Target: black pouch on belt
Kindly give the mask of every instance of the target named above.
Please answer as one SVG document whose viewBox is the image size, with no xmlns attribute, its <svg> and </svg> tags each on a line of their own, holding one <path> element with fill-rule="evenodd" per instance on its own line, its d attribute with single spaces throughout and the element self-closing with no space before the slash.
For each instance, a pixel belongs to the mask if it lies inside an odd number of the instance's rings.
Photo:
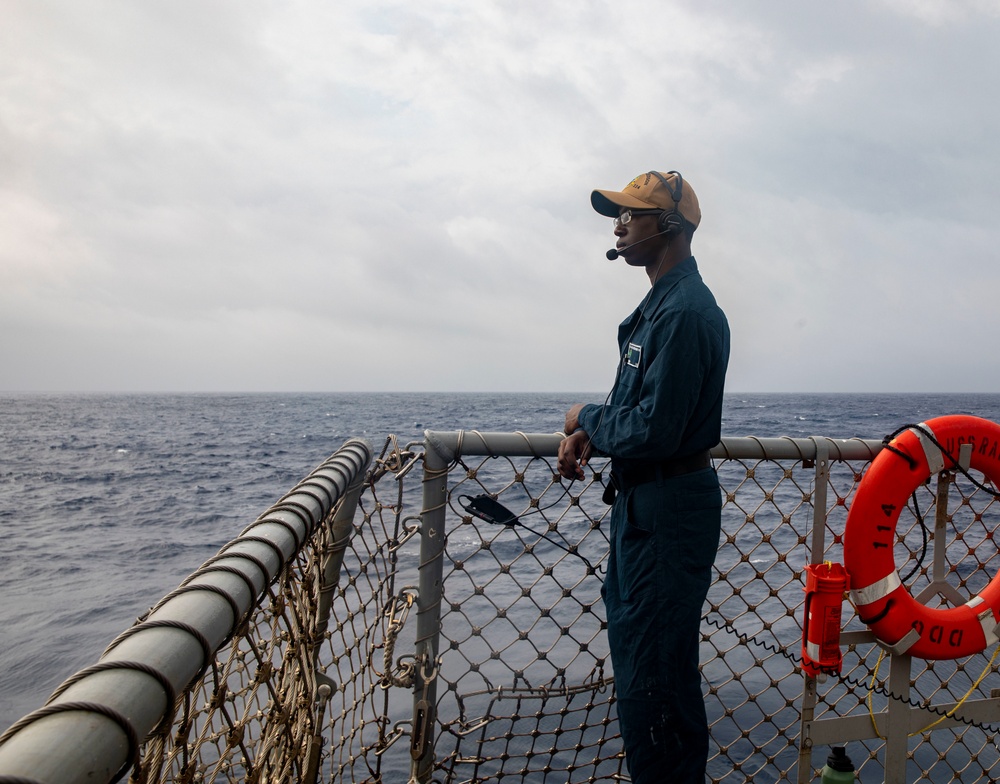
<svg viewBox="0 0 1000 784">
<path fill-rule="evenodd" d="M 609 483 L 604 488 L 601 500 L 608 505 L 612 505 L 615 499 L 617 491 L 617 477 L 612 470 L 609 477 Z"/>
</svg>

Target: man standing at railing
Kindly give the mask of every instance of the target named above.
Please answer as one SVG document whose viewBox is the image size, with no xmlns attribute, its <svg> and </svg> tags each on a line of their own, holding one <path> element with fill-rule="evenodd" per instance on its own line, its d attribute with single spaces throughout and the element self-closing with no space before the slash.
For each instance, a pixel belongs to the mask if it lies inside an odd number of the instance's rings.
<svg viewBox="0 0 1000 784">
<path fill-rule="evenodd" d="M 708 451 L 720 441 L 724 382 L 729 356 L 729 327 L 725 316 L 701 278 L 691 250 L 691 238 L 702 217 L 697 196 L 677 172 L 650 172 L 635 177 L 622 191 L 593 190 L 591 201 L 598 213 L 613 218 L 617 247 L 606 254 L 646 271 L 652 286 L 637 308 L 619 327 L 620 360 L 613 388 L 604 404 L 576 404 L 568 410 L 558 461 L 559 473 L 567 479 L 584 479 L 584 467 L 592 454 L 611 456 L 612 477 L 605 499 L 611 503 L 610 554 L 603 589 L 621 729 L 630 776 L 635 783 L 704 782 L 709 738 L 699 670 L 700 622 L 720 536 L 722 502 L 719 484 Z"/>
</svg>

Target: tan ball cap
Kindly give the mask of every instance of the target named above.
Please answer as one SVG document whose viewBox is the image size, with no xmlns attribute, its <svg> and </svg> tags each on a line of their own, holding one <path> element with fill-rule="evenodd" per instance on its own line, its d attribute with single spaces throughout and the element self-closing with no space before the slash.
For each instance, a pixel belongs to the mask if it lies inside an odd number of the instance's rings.
<svg viewBox="0 0 1000 784">
<path fill-rule="evenodd" d="M 687 222 L 697 228 L 701 219 L 700 205 L 693 189 L 677 172 L 659 172 L 651 171 L 637 176 L 620 191 L 602 190 L 593 190 L 591 197 L 592 205 L 597 212 L 608 217 L 617 217 L 622 209 L 643 210 L 649 209 L 670 211 L 676 209 Z M 679 196 L 679 200 L 675 202 L 675 196 Z"/>
</svg>

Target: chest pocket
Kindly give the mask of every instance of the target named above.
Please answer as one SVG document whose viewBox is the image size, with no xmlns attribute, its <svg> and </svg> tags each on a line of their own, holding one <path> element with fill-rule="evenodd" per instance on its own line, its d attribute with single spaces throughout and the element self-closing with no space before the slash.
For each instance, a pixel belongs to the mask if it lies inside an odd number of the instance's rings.
<svg viewBox="0 0 1000 784">
<path fill-rule="evenodd" d="M 627 367 L 637 368 L 641 367 L 642 361 L 642 345 L 633 342 L 629 342 L 624 353 L 624 362 Z"/>
<path fill-rule="evenodd" d="M 640 385 L 643 375 L 643 348 L 639 343 L 629 342 L 626 347 L 622 357 L 619 384 L 624 388 L 632 389 Z"/>
</svg>

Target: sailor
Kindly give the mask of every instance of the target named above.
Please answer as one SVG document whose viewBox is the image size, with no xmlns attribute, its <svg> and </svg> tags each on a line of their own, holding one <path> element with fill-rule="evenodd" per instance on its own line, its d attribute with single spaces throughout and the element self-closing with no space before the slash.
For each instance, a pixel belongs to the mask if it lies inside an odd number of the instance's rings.
<svg viewBox="0 0 1000 784">
<path fill-rule="evenodd" d="M 612 503 L 609 560 L 603 588 L 620 726 L 632 782 L 704 782 L 709 740 L 699 665 L 700 619 L 710 583 L 721 529 L 721 492 L 708 450 L 720 441 L 724 383 L 731 346 L 727 319 L 702 279 L 691 251 L 692 237 L 702 218 L 695 190 L 676 172 L 649 171 L 633 179 L 621 191 L 593 190 L 590 201 L 599 214 L 613 218 L 616 247 L 607 254 L 645 271 L 651 287 L 637 308 L 618 328 L 620 359 L 613 388 L 603 404 L 574 404 L 565 415 L 565 438 L 559 447 L 558 470 L 566 479 L 583 479 L 588 459 L 595 454 L 611 457 L 612 481 L 604 498 Z"/>
</svg>

